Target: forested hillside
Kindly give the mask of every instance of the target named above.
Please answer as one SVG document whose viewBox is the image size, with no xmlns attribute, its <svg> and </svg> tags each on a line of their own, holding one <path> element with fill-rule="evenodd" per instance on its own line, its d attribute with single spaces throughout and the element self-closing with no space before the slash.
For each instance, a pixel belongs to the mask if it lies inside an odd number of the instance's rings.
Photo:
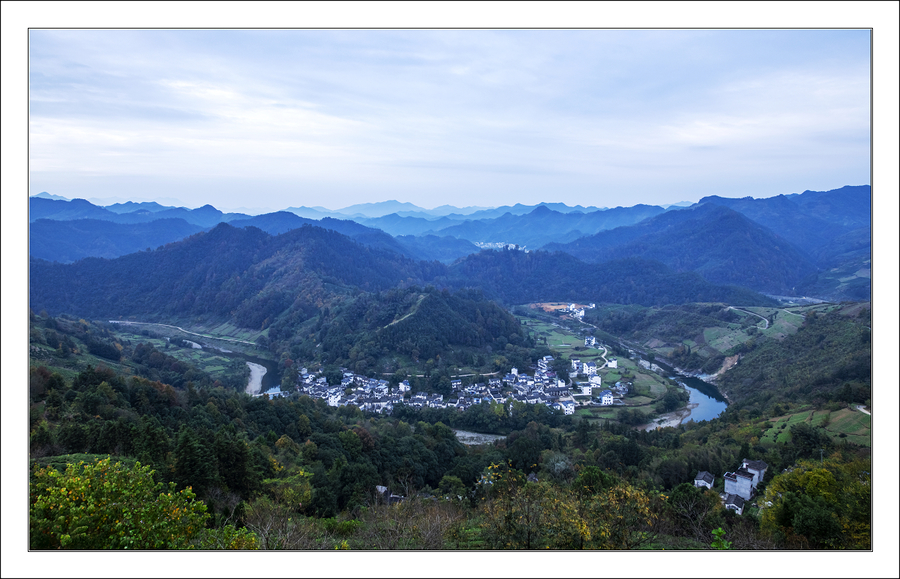
<svg viewBox="0 0 900 579">
<path fill-rule="evenodd" d="M 734 399 L 736 407 L 752 409 L 761 412 L 776 404 L 784 405 L 806 400 L 820 406 L 830 401 L 869 404 L 872 393 L 871 309 L 865 303 L 836 309 L 828 314 L 809 313 L 797 333 L 780 340 L 754 340 L 746 343 L 740 348 L 741 362 L 721 377 L 720 388 Z"/>
<path fill-rule="evenodd" d="M 816 267 L 807 256 L 769 230 L 753 222 L 736 211 L 709 203 L 689 208 L 670 211 L 632 226 L 606 231 L 566 244 L 552 244 L 547 248 L 564 251 L 591 263 L 599 263 L 627 257 L 636 257 L 657 260 L 680 272 L 693 271 L 712 283 L 738 285 L 769 293 L 794 295 L 795 289 L 807 276 L 816 273 Z"/>
<path fill-rule="evenodd" d="M 29 225 L 29 255 L 35 258 L 63 263 L 69 263 L 89 257 L 96 257 L 109 259 L 178 241 L 203 230 L 203 227 L 189 223 L 181 219 L 160 219 L 148 223 L 134 224 L 121 224 L 99 219 L 84 219 L 60 221 L 40 219 Z"/>
<path fill-rule="evenodd" d="M 370 344 L 376 339 L 389 351 L 377 355 L 374 345 L 356 349 L 354 364 L 366 359 L 369 367 L 387 354 L 431 358 L 437 355 L 452 335 L 465 336 L 458 344 L 504 348 L 510 341 L 508 332 L 482 326 L 483 322 L 460 311 L 468 308 L 463 301 L 431 294 L 418 316 L 389 329 L 359 326 L 352 316 L 336 317 L 341 311 L 375 311 L 378 300 L 390 300 L 390 294 L 368 295 L 399 287 L 432 285 L 454 291 L 477 287 L 487 299 L 498 300 L 508 305 L 543 300 L 574 300 L 651 305 L 701 300 L 748 304 L 768 304 L 769 299 L 740 288 L 711 285 L 695 273 L 675 273 L 656 261 L 626 260 L 600 265 L 588 265 L 564 253 L 505 251 L 484 251 L 448 266 L 436 262 L 412 261 L 394 252 L 361 245 L 341 234 L 308 225 L 273 236 L 254 227 L 238 228 L 222 223 L 214 229 L 154 250 L 139 252 L 111 260 L 92 258 L 66 265 L 32 259 L 30 271 L 30 299 L 33 309 L 103 319 L 126 317 L 140 321 L 172 322 L 184 318 L 230 324 L 258 331 L 268 331 L 267 344 L 277 356 L 288 349 L 307 353 L 324 339 L 318 328 L 348 320 L 347 331 L 361 334 L 334 333 L 342 347 L 324 355 L 330 359 L 347 361 L 352 344 Z M 429 319 L 412 340 L 398 335 L 425 318 Z M 483 305 L 482 313 L 498 319 L 496 305 Z M 461 330 L 460 318 L 478 326 Z M 492 344 L 504 333 L 507 343 Z"/>
<path fill-rule="evenodd" d="M 747 289 L 734 286 L 713 285 L 694 272 L 675 272 L 660 262 L 646 259 L 629 258 L 598 264 L 587 264 L 566 253 L 537 251 L 528 253 L 512 250 L 486 250 L 455 263 L 449 272 L 451 283 L 480 287 L 488 296 L 508 304 L 558 300 L 651 305 L 675 304 L 696 301 L 716 301 L 747 304 L 768 304 L 774 302 Z"/>
<path fill-rule="evenodd" d="M 156 319 L 181 315 L 222 317 L 245 327 L 263 327 L 290 308 L 312 315 L 323 302 L 353 286 L 372 291 L 387 289 L 407 279 L 418 280 L 431 277 L 438 264 L 411 261 L 395 253 L 361 246 L 343 235 L 316 227 L 302 227 L 278 236 L 271 236 L 255 228 L 238 229 L 221 223 L 212 230 L 156 250 L 128 255 L 115 260 L 87 259 L 71 265 L 50 264 L 39 260 L 31 260 L 30 302 L 34 308 L 56 313 L 71 312 L 99 318 L 138 315 Z"/>
<path fill-rule="evenodd" d="M 282 351 L 299 360 L 319 360 L 323 363 L 345 366 L 358 373 L 391 372 L 400 367 L 423 365 L 427 360 L 429 371 L 440 373 L 444 378 L 437 389 L 449 395 L 449 379 L 445 376 L 448 366 L 467 366 L 480 367 L 490 364 L 493 352 L 518 362 L 524 367 L 533 363 L 529 349 L 534 346 L 516 319 L 503 309 L 474 291 L 454 293 L 414 286 L 409 288 L 362 295 L 341 305 L 322 311 L 318 317 L 300 329 L 288 318 L 283 318 L 274 324 L 268 333 L 270 350 L 280 357 Z"/>
<path fill-rule="evenodd" d="M 481 404 L 467 411 L 398 407 L 393 417 L 365 414 L 353 406 L 334 408 L 305 396 L 283 399 L 255 398 L 210 380 L 202 373 L 141 342 L 122 341 L 92 323 L 31 315 L 30 446 L 33 463 L 30 508 L 32 549 L 121 547 L 122 536 L 137 548 L 388 549 L 664 549 L 722 548 L 722 536 L 735 549 L 871 548 L 871 464 L 867 449 L 821 437 L 822 429 L 801 422 L 782 432 L 759 408 L 733 405 L 718 420 L 641 432 L 617 423 L 576 420 L 540 405 Z M 739 517 L 724 509 L 716 493 L 693 488 L 689 480 L 701 469 L 721 475 L 744 459 L 764 460 L 770 469 L 759 490 L 772 502 L 772 514 L 759 519 L 752 510 Z M 175 484 L 164 498 L 171 510 L 151 515 L 165 537 L 120 526 L 123 534 L 108 532 L 105 519 L 120 504 L 157 504 L 153 482 Z M 509 436 L 493 445 L 464 447 L 449 428 L 503 428 Z M 750 371 L 760 371 L 770 363 L 748 355 L 745 363 Z M 107 360 L 72 373 L 68 368 L 99 356 Z M 103 497 L 118 497 L 114 505 L 94 494 L 93 482 L 103 488 Z M 833 328 L 811 320 L 812 331 L 830 333 Z M 134 461 L 153 469 L 152 479 L 137 484 L 146 477 Z M 122 466 L 96 461 L 109 455 Z M 808 487 L 813 477 L 828 484 Z M 174 516 L 183 507 L 194 515 Z M 75 491 L 63 498 L 60 487 Z M 53 510 L 72 515 L 60 519 Z M 820 449 L 829 455 L 819 463 Z"/>
</svg>

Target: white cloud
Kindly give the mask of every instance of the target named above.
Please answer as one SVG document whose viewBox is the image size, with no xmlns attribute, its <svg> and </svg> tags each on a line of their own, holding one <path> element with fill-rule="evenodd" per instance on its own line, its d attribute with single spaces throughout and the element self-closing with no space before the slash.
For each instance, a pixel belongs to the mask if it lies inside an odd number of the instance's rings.
<svg viewBox="0 0 900 579">
<path fill-rule="evenodd" d="M 361 202 L 377 188 L 398 197 L 465 188 L 483 205 L 487 194 L 506 204 L 527 191 L 575 194 L 610 186 L 651 190 L 665 180 L 675 202 L 694 189 L 704 170 L 709 181 L 759 173 L 808 175 L 823 159 L 840 155 L 847 162 L 868 166 L 868 52 L 859 50 L 859 38 L 829 35 L 765 34 L 768 44 L 762 50 L 745 31 L 594 31 L 588 30 L 302 31 L 47 31 L 32 36 L 31 159 L 36 191 L 47 174 L 73 174 L 176 177 L 224 176 L 264 183 L 296 182 L 349 192 L 358 188 Z M 815 50 L 840 42 L 844 50 Z"/>
</svg>

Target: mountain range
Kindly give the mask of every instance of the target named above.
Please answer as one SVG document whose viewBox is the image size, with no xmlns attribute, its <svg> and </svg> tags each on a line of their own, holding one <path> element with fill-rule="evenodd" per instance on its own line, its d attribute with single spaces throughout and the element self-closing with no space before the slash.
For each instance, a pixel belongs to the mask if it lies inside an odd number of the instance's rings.
<svg viewBox="0 0 900 579">
<path fill-rule="evenodd" d="M 408 203 L 386 202 L 355 205 L 335 212 L 321 208 L 294 208 L 256 216 L 223 212 L 210 205 L 194 209 L 170 207 L 151 202 L 137 203 L 127 202 L 101 207 L 80 199 L 67 201 L 45 193 L 30 199 L 30 254 L 34 257 L 67 264 L 87 257 L 115 257 L 164 245 L 227 222 L 239 228 L 253 227 L 276 236 L 310 224 L 338 232 L 369 248 L 387 250 L 412 260 L 437 261 L 447 264 L 478 252 L 481 247 L 508 245 L 568 253 L 591 265 L 628 257 L 660 261 L 676 272 L 693 272 L 716 284 L 740 285 L 755 291 L 781 295 L 809 295 L 823 299 L 867 299 L 870 287 L 871 253 L 871 189 L 868 185 L 758 199 L 709 196 L 692 205 L 678 204 L 667 207 L 640 205 L 607 209 L 548 203 L 490 208 L 442 206 L 429 211 Z"/>
</svg>

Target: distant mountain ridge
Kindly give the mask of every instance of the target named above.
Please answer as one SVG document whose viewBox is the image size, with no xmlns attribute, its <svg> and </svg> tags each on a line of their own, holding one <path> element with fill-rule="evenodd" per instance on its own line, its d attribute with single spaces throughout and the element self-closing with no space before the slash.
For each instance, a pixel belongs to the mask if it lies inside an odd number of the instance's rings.
<svg viewBox="0 0 900 579">
<path fill-rule="evenodd" d="M 224 224 L 154 250 L 134 253 L 110 260 L 88 258 L 66 266 L 32 258 L 30 265 L 30 304 L 33 309 L 98 317 L 136 315 L 159 317 L 180 315 L 224 317 L 243 327 L 260 327 L 296 310 L 306 319 L 337 297 L 388 289 L 405 284 L 433 285 L 450 289 L 483 288 L 487 296 L 509 304 L 527 301 L 580 299 L 652 305 L 693 301 L 699 297 L 712 301 L 730 296 L 745 304 L 765 302 L 765 298 L 747 290 L 714 286 L 695 273 L 677 274 L 659 262 L 632 260 L 617 267 L 586 264 L 565 253 L 506 251 L 483 251 L 451 265 L 412 260 L 392 251 L 364 246 L 339 233 L 308 224 L 275 237 L 255 227 L 239 228 Z"/>
<path fill-rule="evenodd" d="M 99 219 L 123 224 L 148 223 L 157 219 L 180 218 L 189 223 L 203 227 L 212 227 L 222 222 L 251 217 L 243 214 L 225 213 L 208 204 L 196 209 L 155 207 L 151 210 L 143 206 L 135 210 L 121 213 L 95 205 L 84 199 L 74 199 L 70 201 L 63 201 L 31 196 L 29 200 L 29 223 L 41 219 L 48 219 L 58 221 L 65 221 L 77 219 Z"/>
<path fill-rule="evenodd" d="M 59 200 L 45 192 L 30 198 L 31 255 L 48 260 L 66 262 L 92 256 L 108 258 L 173 242 L 179 234 L 211 229 L 221 223 L 233 223 L 239 227 L 254 227 L 276 236 L 309 224 L 343 233 L 364 246 L 388 250 L 411 259 L 449 263 L 477 252 L 477 244 L 515 244 L 533 250 L 567 251 L 588 262 L 633 257 L 658 259 L 680 272 L 694 271 L 713 282 L 735 284 L 781 295 L 809 295 L 826 299 L 864 299 L 871 287 L 871 188 L 865 184 L 821 192 L 813 191 L 758 199 L 709 196 L 686 208 L 683 203 L 663 207 L 642 205 L 605 209 L 550 203 L 527 206 L 521 204 L 490 209 L 471 207 L 460 209 L 446 205 L 430 210 L 396 201 L 354 205 L 339 211 L 353 212 L 355 217 L 320 207 L 296 208 L 254 216 L 238 213 L 224 213 L 209 204 L 196 209 L 169 207 L 153 202 L 122 202 L 102 208 L 83 199 Z M 701 207 L 718 207 L 735 212 L 699 211 Z M 103 226 L 103 221 L 121 225 L 116 228 Z M 175 219 L 195 229 L 176 226 Z M 165 224 L 148 225 L 165 218 Z M 380 217 L 360 217 L 364 213 Z"/>
<path fill-rule="evenodd" d="M 66 221 L 59 221 L 40 219 L 30 224 L 29 252 L 32 257 L 64 263 L 69 263 L 90 257 L 97 257 L 109 259 L 178 241 L 205 229 L 201 226 L 190 224 L 183 219 L 157 219 L 149 223 L 131 224 L 123 224 L 97 219 L 81 219 Z"/>
<path fill-rule="evenodd" d="M 783 295 L 792 294 L 797 286 L 808 276 L 816 272 L 816 267 L 809 258 L 783 239 L 734 210 L 710 203 L 658 215 L 634 225 L 601 232 L 566 244 L 550 244 L 547 249 L 564 251 L 591 263 L 599 263 L 627 257 L 637 257 L 661 261 L 677 271 L 695 271 L 711 282 L 719 284 L 739 285 L 759 291 Z"/>
</svg>

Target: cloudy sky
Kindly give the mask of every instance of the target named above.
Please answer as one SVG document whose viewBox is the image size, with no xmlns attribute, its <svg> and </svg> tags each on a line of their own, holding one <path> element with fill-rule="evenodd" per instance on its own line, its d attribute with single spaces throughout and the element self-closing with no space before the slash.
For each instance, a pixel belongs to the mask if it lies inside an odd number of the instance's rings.
<svg viewBox="0 0 900 579">
<path fill-rule="evenodd" d="M 192 207 L 210 203 L 221 208 L 343 207 L 356 203 L 396 199 L 431 208 L 440 204 L 490 206 L 547 201 L 599 206 L 690 202 L 710 194 L 760 197 L 870 183 L 870 31 L 854 30 L 35 30 L 30 30 L 29 79 L 30 195 L 44 191 L 69 198 L 152 199 Z"/>
</svg>

